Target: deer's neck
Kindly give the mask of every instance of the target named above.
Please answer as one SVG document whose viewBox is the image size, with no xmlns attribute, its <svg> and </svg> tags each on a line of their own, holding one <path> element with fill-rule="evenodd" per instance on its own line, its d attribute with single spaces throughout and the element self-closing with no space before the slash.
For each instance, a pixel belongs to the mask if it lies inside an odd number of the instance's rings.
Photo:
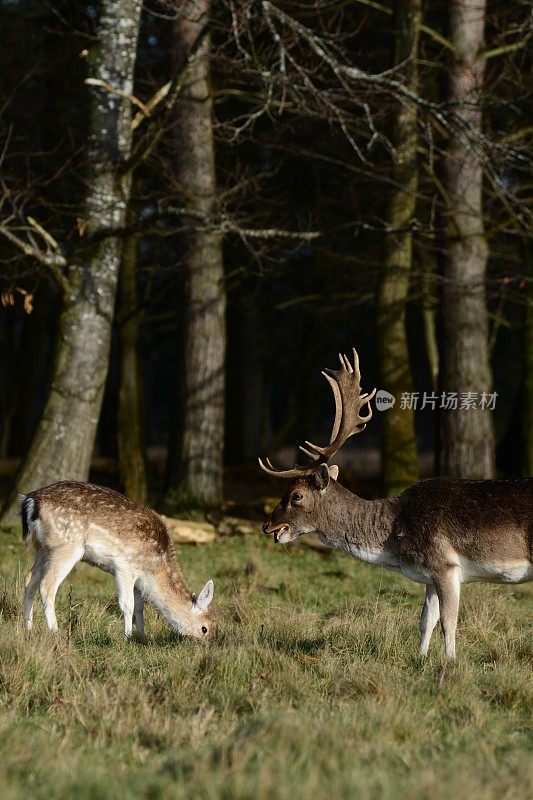
<svg viewBox="0 0 533 800">
<path fill-rule="evenodd" d="M 394 500 L 364 500 L 338 484 L 333 502 L 329 502 L 325 508 L 320 521 L 319 533 L 321 540 L 335 549 L 340 549 L 357 558 L 366 561 L 394 568 L 397 562 L 396 553 L 397 549 L 393 529 L 396 516 L 396 505 Z"/>
<path fill-rule="evenodd" d="M 171 563 L 157 574 L 146 576 L 142 583 L 143 592 L 173 629 L 182 634 L 187 632 L 191 618 L 190 608 L 191 604 L 191 596 L 176 565 Z"/>
</svg>

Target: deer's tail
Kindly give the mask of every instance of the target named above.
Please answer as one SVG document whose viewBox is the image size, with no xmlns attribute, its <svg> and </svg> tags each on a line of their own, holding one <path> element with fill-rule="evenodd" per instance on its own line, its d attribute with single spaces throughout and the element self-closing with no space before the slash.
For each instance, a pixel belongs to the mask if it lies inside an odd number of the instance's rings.
<svg viewBox="0 0 533 800">
<path fill-rule="evenodd" d="M 28 547 L 37 546 L 41 527 L 37 506 L 35 499 L 31 496 L 21 495 L 20 498 L 21 507 L 22 531 L 23 540 Z"/>
</svg>

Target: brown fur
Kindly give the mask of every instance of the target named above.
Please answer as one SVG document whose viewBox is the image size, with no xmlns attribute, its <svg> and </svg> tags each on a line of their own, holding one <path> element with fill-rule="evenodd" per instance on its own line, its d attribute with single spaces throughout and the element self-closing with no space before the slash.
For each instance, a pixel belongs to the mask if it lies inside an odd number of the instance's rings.
<svg viewBox="0 0 533 800">
<path fill-rule="evenodd" d="M 22 499 L 23 534 L 27 542 L 37 549 L 35 564 L 28 576 L 25 598 L 25 619 L 27 627 L 31 627 L 33 594 L 39 584 L 49 626 L 54 630 L 57 626 L 54 609 L 55 594 L 60 583 L 80 559 L 115 575 L 120 605 L 125 617 L 125 634 L 131 634 L 131 618 L 134 610 L 137 628 L 143 632 L 143 596 L 151 600 L 169 623 L 183 632 L 202 639 L 211 626 L 211 619 L 207 610 L 198 611 L 194 597 L 186 586 L 181 570 L 176 561 L 172 542 L 164 523 L 157 514 L 112 490 L 86 483 L 67 481 L 48 486 L 30 493 Z"/>
<path fill-rule="evenodd" d="M 473 561 L 528 561 L 533 564 L 533 479 L 501 480 L 480 480 L 476 481 L 440 478 L 418 482 L 400 495 L 394 529 L 402 556 L 412 564 L 422 564 L 432 568 L 441 567 L 445 564 L 433 564 L 432 557 L 436 543 L 443 538 L 458 554 Z"/>
<path fill-rule="evenodd" d="M 302 450 L 313 460 L 310 466 L 278 471 L 267 460 L 258 464 L 270 475 L 295 479 L 263 528 L 265 534 L 273 534 L 275 541 L 285 543 L 316 529 L 324 542 L 362 560 L 401 572 L 407 577 L 426 585 L 426 596 L 420 622 L 421 634 L 420 653 L 425 657 L 433 629 L 440 616 L 444 633 L 446 653 L 449 658 L 455 657 L 455 636 L 461 583 L 476 580 L 516 583 L 533 580 L 533 479 L 521 479 L 512 481 L 490 480 L 474 481 L 438 478 L 417 483 L 393 500 L 364 501 L 337 483 L 338 468 L 327 464 L 348 438 L 362 431 L 372 416 L 370 401 L 376 390 L 362 394 L 358 354 L 353 348 L 353 367 L 348 357 L 339 353 L 340 369 L 323 373 L 333 389 L 336 411 L 330 443 L 323 447 L 306 442 Z M 366 417 L 360 417 L 360 407 L 369 404 Z"/>
<path fill-rule="evenodd" d="M 421 621 L 421 653 L 425 655 L 431 632 L 440 614 L 445 634 L 447 656 L 455 657 L 455 631 L 459 600 L 459 584 L 472 580 L 491 580 L 495 582 L 521 582 L 533 579 L 533 479 L 471 481 L 455 479 L 437 478 L 419 482 L 393 500 L 364 501 L 328 476 L 328 466 L 321 464 L 312 476 L 295 479 L 263 527 L 265 534 L 273 534 L 276 541 L 287 542 L 316 529 L 324 542 L 351 555 L 397 571 L 428 586 Z"/>
</svg>

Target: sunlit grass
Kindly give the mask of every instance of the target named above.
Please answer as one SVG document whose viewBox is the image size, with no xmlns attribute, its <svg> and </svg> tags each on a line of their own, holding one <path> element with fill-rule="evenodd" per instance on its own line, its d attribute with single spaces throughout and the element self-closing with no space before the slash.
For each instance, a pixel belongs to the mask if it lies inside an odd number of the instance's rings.
<svg viewBox="0 0 533 800">
<path fill-rule="evenodd" d="M 338 553 L 325 557 L 301 549 L 284 550 L 259 537 L 225 539 L 204 548 L 184 547 L 179 554 L 189 586 L 197 591 L 210 576 L 215 580 L 218 629 L 207 647 L 178 639 L 150 608 L 146 615 L 147 641 L 124 641 L 111 578 L 87 566 L 79 567 L 61 588 L 58 600 L 59 636 L 46 631 L 42 610 L 37 603 L 34 631 L 24 633 L 19 612 L 24 574 L 31 559 L 16 537 L 0 537 L 0 783 L 2 800 L 117 798 L 299 798 L 516 798 L 533 797 L 533 638 L 532 624 L 533 594 L 530 587 L 472 586 L 465 588 L 458 634 L 458 663 L 444 668 L 441 635 L 436 632 L 426 664 L 417 658 L 418 621 L 423 589 L 400 578 L 362 565 Z"/>
</svg>

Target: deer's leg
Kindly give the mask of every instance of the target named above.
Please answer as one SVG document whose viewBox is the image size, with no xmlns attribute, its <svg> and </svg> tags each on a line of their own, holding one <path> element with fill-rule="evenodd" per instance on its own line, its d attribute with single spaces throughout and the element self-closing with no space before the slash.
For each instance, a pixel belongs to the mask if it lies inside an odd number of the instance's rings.
<svg viewBox="0 0 533 800">
<path fill-rule="evenodd" d="M 134 587 L 134 606 L 135 624 L 137 632 L 140 636 L 144 636 L 144 599 L 142 594 L 140 590 L 136 587 Z"/>
<path fill-rule="evenodd" d="M 420 620 L 420 655 L 424 658 L 427 654 L 432 634 L 440 616 L 440 608 L 438 594 L 433 584 L 426 585 L 426 593 Z"/>
<path fill-rule="evenodd" d="M 446 657 L 449 659 L 455 659 L 455 641 L 460 595 L 460 567 L 451 567 L 447 572 L 435 578 L 434 582 L 440 605 L 441 623 L 444 636 Z"/>
<path fill-rule="evenodd" d="M 124 635 L 128 638 L 132 635 L 132 623 L 135 604 L 134 597 L 134 589 L 135 579 L 132 573 L 116 571 L 116 580 L 119 606 L 124 616 Z"/>
<path fill-rule="evenodd" d="M 45 566 L 43 554 L 43 550 L 39 550 L 36 555 L 35 561 L 31 569 L 26 576 L 23 609 L 23 613 L 24 623 L 26 630 L 31 630 L 33 621 L 33 607 L 34 597 L 43 575 Z"/>
<path fill-rule="evenodd" d="M 49 551 L 43 575 L 39 586 L 47 623 L 50 630 L 57 631 L 58 627 L 55 611 L 55 599 L 59 586 L 71 571 L 77 562 L 81 560 L 84 550 L 83 546 L 61 546 Z"/>
</svg>

